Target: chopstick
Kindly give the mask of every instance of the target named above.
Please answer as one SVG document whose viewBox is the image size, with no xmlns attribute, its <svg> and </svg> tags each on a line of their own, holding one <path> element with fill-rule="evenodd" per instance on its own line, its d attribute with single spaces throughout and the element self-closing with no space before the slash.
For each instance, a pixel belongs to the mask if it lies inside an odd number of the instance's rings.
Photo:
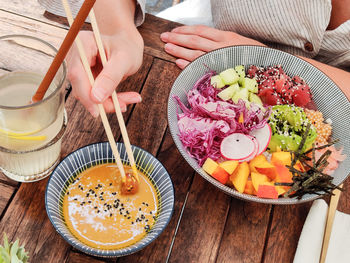
<svg viewBox="0 0 350 263">
<path fill-rule="evenodd" d="M 112 98 L 114 105 L 115 110 L 120 128 L 122 136 L 125 146 L 126 150 L 133 172 L 134 176 L 139 183 L 139 179 L 135 161 L 128 134 L 126 128 L 123 116 L 121 111 L 119 102 L 117 97 L 117 93 L 113 90 L 112 97 Z M 107 62 L 107 59 L 105 51 L 103 45 L 101 36 L 93 9 L 91 9 L 89 16 L 93 30 L 93 31 L 98 48 L 102 63 L 103 66 L 105 66 Z"/>
<path fill-rule="evenodd" d="M 43 99 L 47 90 L 55 76 L 59 68 L 63 62 L 65 57 L 78 33 L 81 27 L 86 19 L 96 0 L 85 0 L 77 15 L 76 19 L 72 23 L 71 27 L 63 41 L 47 72 L 44 77 L 39 86 L 36 92 L 32 97 L 31 102 L 37 102 Z"/>
<path fill-rule="evenodd" d="M 119 152 L 117 148 L 115 140 L 105 112 L 104 108 L 102 104 L 97 104 L 104 128 L 114 156 L 116 160 L 117 166 L 120 171 L 123 183 L 127 182 L 126 181 L 126 176 Z M 95 81 L 85 52 L 81 41 L 79 37 L 76 37 L 75 41 L 78 48 L 78 51 L 85 70 L 88 76 L 89 81 L 92 87 Z M 65 10 L 69 24 L 71 25 L 73 22 L 73 18 L 71 10 L 69 4 L 67 0 L 62 0 L 63 6 Z"/>
<path fill-rule="evenodd" d="M 326 258 L 329 242 L 333 224 L 335 214 L 340 196 L 341 192 L 339 189 L 334 189 L 333 194 L 335 194 L 331 196 L 330 203 L 327 215 L 327 219 L 326 224 L 325 231 L 322 248 L 321 252 L 320 263 L 324 263 Z M 340 185 L 340 188 L 342 188 L 342 185 Z"/>
</svg>

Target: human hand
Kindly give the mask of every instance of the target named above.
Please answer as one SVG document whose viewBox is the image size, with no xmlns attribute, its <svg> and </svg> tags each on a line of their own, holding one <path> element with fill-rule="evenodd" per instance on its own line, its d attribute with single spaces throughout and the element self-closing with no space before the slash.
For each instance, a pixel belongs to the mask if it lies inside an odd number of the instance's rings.
<svg viewBox="0 0 350 263">
<path fill-rule="evenodd" d="M 178 27 L 169 32 L 162 33 L 160 37 L 162 41 L 166 43 L 164 47 L 166 52 L 178 58 L 176 61 L 177 66 L 182 69 L 188 65 L 192 61 L 203 54 L 218 48 L 235 45 L 257 45 L 264 46 L 261 42 L 245 37 L 233 32 L 219 30 L 211 27 L 200 25 L 194 26 L 184 26 Z"/>
<path fill-rule="evenodd" d="M 133 74 L 138 70 L 142 63 L 143 53 L 143 42 L 142 37 L 130 32 L 120 31 L 116 34 L 102 37 L 103 42 L 108 62 L 103 68 L 99 56 L 98 50 L 93 33 L 89 31 L 83 31 L 79 33 L 79 37 L 84 46 L 87 57 L 95 78 L 95 82 L 93 87 L 91 87 L 88 77 L 81 62 L 79 54 L 76 45 L 72 47 L 67 57 L 68 73 L 68 78 L 72 85 L 72 90 L 73 94 L 95 118 L 99 115 L 97 104 L 102 103 L 106 111 L 110 112 L 114 111 L 114 106 L 110 96 L 121 81 L 125 80 L 129 76 Z M 141 102 L 141 96 L 136 92 L 122 92 L 117 94 L 121 109 L 125 112 L 128 104 Z"/>
</svg>

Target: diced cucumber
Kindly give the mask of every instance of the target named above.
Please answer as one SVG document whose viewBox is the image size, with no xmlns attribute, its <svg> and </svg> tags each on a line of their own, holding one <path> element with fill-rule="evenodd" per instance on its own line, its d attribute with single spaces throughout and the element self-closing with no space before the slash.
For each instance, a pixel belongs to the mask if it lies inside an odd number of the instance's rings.
<svg viewBox="0 0 350 263">
<path fill-rule="evenodd" d="M 223 81 L 226 85 L 231 85 L 239 81 L 239 76 L 234 68 L 230 68 L 224 71 L 223 71 L 219 74 Z"/>
<path fill-rule="evenodd" d="M 232 100 L 234 103 L 238 103 L 238 100 L 241 99 L 245 101 L 248 101 L 249 96 L 249 92 L 248 89 L 244 88 L 242 88 L 234 94 L 232 98 Z"/>
<path fill-rule="evenodd" d="M 239 76 L 238 84 L 239 82 L 240 86 L 245 76 L 245 67 L 242 65 L 237 65 L 235 68 L 236 71 Z"/>
<path fill-rule="evenodd" d="M 218 89 L 220 89 L 224 87 L 225 85 L 225 84 L 222 79 L 219 75 L 214 75 L 216 76 L 211 77 L 211 85 Z"/>
<path fill-rule="evenodd" d="M 242 86 L 243 88 L 247 88 L 250 92 L 257 93 L 258 91 L 258 85 L 256 80 L 254 79 L 247 78 L 245 77 L 242 82 Z"/>
<path fill-rule="evenodd" d="M 226 101 L 232 98 L 232 97 L 236 92 L 240 90 L 240 88 L 238 84 L 239 83 L 234 83 L 236 84 L 231 85 L 217 94 L 221 99 Z"/>
<path fill-rule="evenodd" d="M 249 94 L 249 101 L 258 105 L 261 106 L 263 105 L 261 100 L 259 96 L 251 92 Z"/>
</svg>

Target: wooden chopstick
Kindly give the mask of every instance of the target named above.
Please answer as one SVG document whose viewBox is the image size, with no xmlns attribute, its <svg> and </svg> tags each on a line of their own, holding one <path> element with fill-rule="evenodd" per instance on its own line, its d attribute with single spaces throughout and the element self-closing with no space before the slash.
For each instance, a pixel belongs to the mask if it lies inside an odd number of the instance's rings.
<svg viewBox="0 0 350 263">
<path fill-rule="evenodd" d="M 326 258 L 329 242 L 333 224 L 334 218 L 336 211 L 341 192 L 339 189 L 334 189 L 333 192 L 334 195 L 331 196 L 330 203 L 327 215 L 327 219 L 326 223 L 324 236 L 322 248 L 321 252 L 320 263 L 324 263 Z M 342 185 L 340 185 L 340 188 L 342 188 Z"/>
<path fill-rule="evenodd" d="M 139 179 L 135 161 L 129 138 L 125 124 L 123 116 L 121 111 L 119 102 L 117 97 L 117 93 L 114 91 L 112 94 L 112 98 L 114 105 L 115 110 L 120 128 L 123 139 L 128 157 L 133 171 L 134 176 L 139 182 Z M 95 38 L 98 48 L 102 63 L 103 66 L 105 66 L 107 62 L 107 59 L 104 47 L 103 46 L 101 35 L 98 27 L 96 18 L 93 9 L 91 9 L 89 16 Z"/>
<path fill-rule="evenodd" d="M 117 148 L 115 140 L 105 112 L 104 108 L 102 104 L 98 104 L 98 108 L 106 134 L 108 139 L 114 156 L 116 160 L 117 166 L 120 171 L 123 183 L 127 182 L 126 181 L 126 176 L 119 152 Z M 78 48 L 78 51 L 85 70 L 88 76 L 89 81 L 92 87 L 95 81 L 89 64 L 87 58 L 86 54 L 81 41 L 79 37 L 76 37 L 75 41 Z M 69 4 L 67 0 L 62 0 L 63 6 L 65 10 L 69 24 L 71 25 L 73 22 L 73 18 L 71 10 Z"/>
<path fill-rule="evenodd" d="M 64 60 L 81 27 L 86 19 L 96 0 L 85 0 L 78 13 L 75 21 L 71 23 L 71 27 L 68 32 L 61 45 L 48 70 L 40 84 L 36 92 L 33 96 L 31 100 L 33 102 L 37 102 L 43 99 L 47 90 Z"/>
</svg>

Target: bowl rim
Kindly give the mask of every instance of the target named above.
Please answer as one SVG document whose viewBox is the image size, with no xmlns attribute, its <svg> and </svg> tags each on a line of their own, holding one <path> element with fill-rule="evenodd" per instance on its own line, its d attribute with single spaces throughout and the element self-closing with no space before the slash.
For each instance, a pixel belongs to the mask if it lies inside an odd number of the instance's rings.
<svg viewBox="0 0 350 263">
<path fill-rule="evenodd" d="M 170 106 L 172 99 L 173 101 L 172 95 L 173 96 L 172 92 L 174 85 L 179 78 L 183 75 L 188 74 L 184 72 L 187 68 L 198 60 L 203 57 L 209 56 L 214 53 L 226 50 L 236 49 L 243 48 L 251 48 L 264 50 L 265 49 L 271 50 L 274 52 L 285 54 L 287 56 L 293 57 L 293 59 L 298 60 L 303 63 L 307 65 L 314 68 L 320 72 L 332 83 L 333 83 L 347 100 L 350 104 L 350 100 L 334 81 L 326 74 L 320 69 L 309 62 L 305 59 L 287 52 L 274 48 L 265 46 L 249 45 L 233 45 L 215 49 L 201 55 L 194 60 L 189 63 L 180 73 L 174 81 L 170 90 L 168 99 L 167 112 L 168 124 L 172 138 L 182 156 L 192 168 L 197 173 L 203 178 L 213 185 L 218 189 L 228 195 L 246 201 L 260 203 L 264 204 L 279 205 L 295 205 L 313 201 L 317 199 L 321 198 L 326 194 L 319 195 L 315 194 L 311 195 L 304 199 L 290 198 L 267 199 L 261 198 L 243 193 L 239 193 L 236 189 L 230 187 L 222 184 L 209 175 L 197 164 L 199 166 L 199 170 L 191 164 L 190 160 L 191 156 L 187 153 L 182 143 L 178 146 L 177 140 L 178 135 L 174 129 L 174 127 L 170 125 Z M 339 184 L 339 185 L 343 183 L 350 175 L 350 172 Z"/>
<path fill-rule="evenodd" d="M 164 231 L 172 218 L 174 212 L 175 206 L 175 190 L 170 174 L 163 164 L 152 154 L 146 150 L 138 146 L 132 145 L 131 146 L 152 156 L 160 165 L 165 171 L 169 178 L 172 194 L 171 196 L 172 198 L 171 210 L 169 216 L 166 220 L 164 226 L 155 237 L 146 242 L 142 245 L 126 253 L 121 253 L 120 251 L 127 248 L 104 250 L 91 247 L 85 244 L 78 239 L 72 234 L 70 235 L 77 240 L 85 246 L 90 248 L 90 250 L 73 243 L 67 238 L 66 234 L 61 231 L 56 225 L 53 220 L 49 212 L 48 203 L 47 197 L 50 184 L 53 175 L 60 165 L 67 159 L 73 155 L 77 154 L 77 152 L 85 148 L 91 147 L 95 145 L 109 145 L 109 141 L 102 141 L 104 142 L 99 142 L 88 144 L 84 146 L 78 148 L 67 155 L 62 159 L 52 172 L 47 183 L 45 191 L 45 209 L 49 219 L 56 232 L 70 245 L 75 248 L 89 255 L 94 256 L 105 258 L 113 258 L 125 256 L 133 254 L 143 249 L 149 245 L 157 239 Z M 103 251 L 107 254 L 102 254 L 95 250 Z M 116 142 L 117 144 L 124 145 L 124 143 L 120 142 Z M 145 238 L 147 235 L 136 243 L 136 244 Z M 92 253 L 91 251 L 96 251 L 96 253 Z M 71 233 L 68 229 L 67 227 L 68 232 Z"/>
</svg>

